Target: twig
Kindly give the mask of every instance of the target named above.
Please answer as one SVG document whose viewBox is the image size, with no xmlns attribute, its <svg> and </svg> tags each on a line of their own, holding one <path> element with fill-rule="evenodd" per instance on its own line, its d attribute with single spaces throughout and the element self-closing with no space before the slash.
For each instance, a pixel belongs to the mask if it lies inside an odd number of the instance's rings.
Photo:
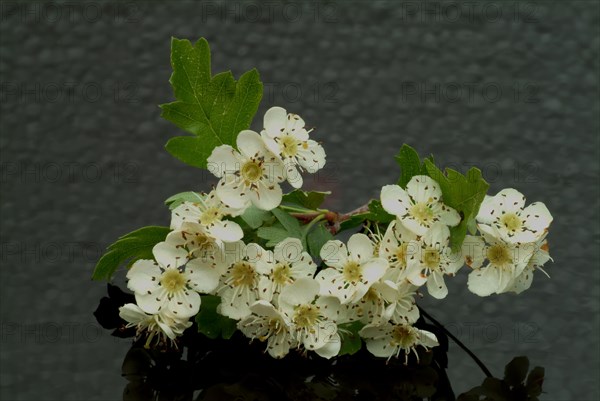
<svg viewBox="0 0 600 401">
<path fill-rule="evenodd" d="M 460 347 L 471 357 L 484 373 L 488 377 L 494 377 L 488 369 L 478 357 L 467 347 L 456 337 L 450 332 L 439 322 L 424 310 L 422 307 L 418 306 L 420 313 L 433 323 L 433 324 L 439 328 Z"/>
</svg>

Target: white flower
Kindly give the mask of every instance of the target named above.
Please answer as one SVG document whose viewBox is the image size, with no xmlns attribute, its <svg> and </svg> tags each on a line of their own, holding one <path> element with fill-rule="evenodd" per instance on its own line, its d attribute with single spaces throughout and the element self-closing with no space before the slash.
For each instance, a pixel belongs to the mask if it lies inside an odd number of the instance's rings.
<svg viewBox="0 0 600 401">
<path fill-rule="evenodd" d="M 119 316 L 127 322 L 126 328 L 136 327 L 136 334 L 139 338 L 146 330 L 148 337 L 145 346 L 147 349 L 151 344 L 153 339 L 156 339 L 156 342 L 166 341 L 166 337 L 173 341 L 178 336 L 182 335 L 184 331 L 192 325 L 192 321 L 182 320 L 160 313 L 156 314 L 148 314 L 135 304 L 129 303 L 119 308 Z"/>
<path fill-rule="evenodd" d="M 171 232 L 167 236 L 165 242 L 177 248 L 186 250 L 188 254 L 188 258 L 196 258 L 202 261 L 222 270 L 222 266 L 224 261 L 223 252 L 223 248 L 224 244 L 209 234 L 201 224 L 189 222 L 184 222 L 179 229 Z"/>
<path fill-rule="evenodd" d="M 353 234 L 348 241 L 348 247 L 340 241 L 336 240 L 326 242 L 319 253 L 326 265 L 330 267 L 319 272 L 316 277 L 321 285 L 321 295 L 335 295 L 343 304 L 356 302 L 364 296 L 372 285 L 382 277 L 388 267 L 387 260 L 374 256 L 374 246 L 368 237 L 363 234 Z"/>
<path fill-rule="evenodd" d="M 418 329 L 410 325 L 400 324 L 395 325 L 386 322 L 386 324 L 377 326 L 367 325 L 359 333 L 361 337 L 365 340 L 367 348 L 371 353 L 377 357 L 387 357 L 388 361 L 392 356 L 398 357 L 402 350 L 405 354 L 405 364 L 407 364 L 409 356 L 411 352 L 419 359 L 416 349 L 420 345 L 427 349 L 439 345 L 436 336 L 428 331 Z"/>
<path fill-rule="evenodd" d="M 399 283 L 406 277 L 407 265 L 407 255 L 415 251 L 409 249 L 410 241 L 417 240 L 417 235 L 396 221 L 392 221 L 389 225 L 384 235 L 382 240 L 379 244 L 379 256 L 388 260 L 389 268 L 384 277 L 384 279 L 392 280 L 395 283 Z"/>
<path fill-rule="evenodd" d="M 464 262 L 460 254 L 452 253 L 449 246 L 450 233 L 448 227 L 442 223 L 436 223 L 425 234 L 419 241 L 411 241 L 409 246 L 411 253 L 408 257 L 407 277 L 410 282 L 417 286 L 421 286 L 426 283 L 429 294 L 438 299 L 442 299 L 447 295 L 448 291 L 444 281 L 444 275 L 454 275 L 462 266 Z"/>
<path fill-rule="evenodd" d="M 340 304 L 337 298 L 326 296 L 319 296 L 319 285 L 313 278 L 300 278 L 282 290 L 279 299 L 280 310 L 291 325 L 292 338 L 299 344 L 303 344 L 306 349 L 315 351 L 319 355 L 328 359 L 338 354 L 341 346 L 341 340 L 337 331 L 336 320 L 338 316 Z"/>
<path fill-rule="evenodd" d="M 383 323 L 389 320 L 395 306 L 388 304 L 389 299 L 394 299 L 397 292 L 397 285 L 390 281 L 378 281 L 371 286 L 361 299 L 355 302 L 342 305 L 340 312 L 340 317 L 338 321 L 339 324 L 359 320 L 366 324 L 378 324 Z"/>
<path fill-rule="evenodd" d="M 390 304 L 388 307 L 388 319 L 395 323 L 401 324 L 411 324 L 416 322 L 420 316 L 419 311 L 414 298 L 417 294 L 416 291 L 418 287 L 405 280 L 403 280 L 396 284 L 396 288 L 394 292 L 387 300 Z"/>
<path fill-rule="evenodd" d="M 267 149 L 259 134 L 249 130 L 244 130 L 237 136 L 237 151 L 228 145 L 222 145 L 215 148 L 208 159 L 209 170 L 216 176 L 221 178 L 216 188 L 216 194 L 223 203 L 234 209 L 246 209 L 251 203 L 262 210 L 271 210 L 280 204 L 282 197 L 282 191 L 279 185 L 284 179 L 284 165 L 279 159 Z"/>
<path fill-rule="evenodd" d="M 250 306 L 251 315 L 240 321 L 237 326 L 243 334 L 252 339 L 258 338 L 262 342 L 267 341 L 267 350 L 270 355 L 275 358 L 281 358 L 288 354 L 290 348 L 297 346 L 297 343 L 292 336 L 291 331 L 291 324 L 285 316 L 269 302 L 260 300 Z"/>
<path fill-rule="evenodd" d="M 264 120 L 264 129 L 261 133 L 263 139 L 267 147 L 282 160 L 285 165 L 286 171 L 286 178 L 291 185 L 296 188 L 300 188 L 303 184 L 303 180 L 300 172 L 305 170 L 311 173 L 314 173 L 325 166 L 325 152 L 321 145 L 314 141 L 309 139 L 308 131 L 304 128 L 305 124 L 303 120 L 297 115 L 293 114 L 287 114 L 286 110 L 280 107 L 273 107 L 265 113 Z"/>
<path fill-rule="evenodd" d="M 467 265 L 474 269 L 469 275 L 467 284 L 470 291 L 479 296 L 487 296 L 495 293 L 499 294 L 507 291 L 514 281 L 524 270 L 532 256 L 532 252 L 523 245 L 510 243 L 483 232 L 481 236 L 466 236 L 462 247 Z M 487 265 L 482 266 L 487 259 Z"/>
<path fill-rule="evenodd" d="M 259 287 L 259 292 L 262 299 L 271 300 L 276 300 L 278 295 L 284 287 L 292 283 L 297 279 L 303 277 L 313 277 L 317 267 L 308 253 L 304 251 L 301 241 L 296 238 L 287 238 L 276 245 L 273 252 L 267 251 L 267 257 L 259 260 L 260 270 L 265 274 L 260 278 Z"/>
<path fill-rule="evenodd" d="M 260 299 L 259 290 L 259 280 L 266 271 L 260 269 L 264 264 L 258 262 L 269 256 L 267 252 L 257 244 L 252 243 L 247 245 L 241 242 L 226 244 L 226 251 L 228 259 L 226 268 L 221 278 L 221 286 L 218 290 L 218 294 L 221 298 L 221 302 L 218 307 L 218 312 L 223 315 L 237 320 L 245 318 L 251 313 L 250 306 Z M 265 299 L 267 302 L 271 299 Z"/>
<path fill-rule="evenodd" d="M 546 238 L 546 234 L 536 242 L 528 244 L 522 247 L 525 252 L 531 251 L 532 255 L 526 267 L 513 281 L 505 290 L 507 292 L 514 292 L 518 294 L 530 288 L 533 278 L 534 271 L 539 270 L 549 277 L 549 275 L 541 267 L 547 262 L 552 259 L 549 254 L 548 249 L 548 244 Z"/>
<path fill-rule="evenodd" d="M 482 203 L 477 218 L 479 230 L 494 236 L 502 238 L 505 241 L 513 243 L 523 243 L 534 242 L 540 239 L 547 230 L 553 219 L 545 205 L 540 202 L 535 202 L 524 208 L 525 202 L 525 197 L 519 192 L 514 189 L 509 188 L 501 191 L 493 197 L 487 195 Z"/>
<path fill-rule="evenodd" d="M 219 272 L 208 264 L 204 263 L 199 259 L 188 260 L 188 255 L 186 249 L 178 248 L 165 242 L 161 242 L 154 246 L 153 253 L 155 260 L 139 260 L 135 262 L 127 274 L 128 288 L 134 292 L 138 306 L 145 312 L 151 314 L 165 313 L 181 319 L 188 318 L 196 314 L 199 310 L 201 300 L 198 292 L 211 293 L 218 285 Z"/>
<path fill-rule="evenodd" d="M 195 223 L 201 225 L 209 235 L 221 241 L 229 242 L 233 242 L 241 240 L 243 236 L 243 231 L 237 223 L 223 219 L 224 216 L 234 216 L 239 214 L 239 210 L 230 208 L 220 201 L 216 195 L 215 191 L 212 191 L 203 197 L 199 197 L 198 202 L 184 202 L 172 211 L 171 230 L 179 230 L 185 222 Z"/>
<path fill-rule="evenodd" d="M 424 235 L 427 230 L 436 222 L 440 222 L 448 226 L 455 226 L 459 224 L 460 220 L 460 216 L 456 210 L 444 204 L 441 200 L 442 193 L 438 183 L 429 177 L 424 175 L 418 175 L 412 177 L 406 186 L 406 191 L 397 185 L 388 185 L 383 187 L 381 193 L 381 202 L 384 209 L 389 213 L 396 216 L 404 226 L 418 235 Z"/>
</svg>

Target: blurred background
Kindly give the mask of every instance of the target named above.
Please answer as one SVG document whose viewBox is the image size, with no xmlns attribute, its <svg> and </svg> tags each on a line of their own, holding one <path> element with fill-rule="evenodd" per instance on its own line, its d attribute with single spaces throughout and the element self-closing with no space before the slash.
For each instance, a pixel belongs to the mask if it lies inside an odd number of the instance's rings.
<svg viewBox="0 0 600 401">
<path fill-rule="evenodd" d="M 547 265 L 551 280 L 537 272 L 531 289 L 519 296 L 508 295 L 480 298 L 467 292 L 465 272 L 449 282 L 450 295 L 442 302 L 426 297 L 421 302 L 498 375 L 513 356 L 527 355 L 532 364 L 546 367 L 545 400 L 599 400 L 599 185 L 599 3 L 595 1 L 348 1 L 314 2 L 128 1 L 85 1 L 77 2 L 1 1 L 0 8 L 1 293 L 0 398 L 7 400 L 118 400 L 123 390 L 120 366 L 131 341 L 113 338 L 98 326 L 92 314 L 107 287 L 90 279 L 96 260 L 117 237 L 145 225 L 168 225 L 170 215 L 162 201 L 179 191 L 208 189 L 214 181 L 207 173 L 181 163 L 162 149 L 168 139 L 182 132 L 162 119 L 157 105 L 171 101 L 169 52 L 171 36 L 195 40 L 203 35 L 211 45 L 213 73 L 231 69 L 236 77 L 256 66 L 266 89 L 253 127 L 259 130 L 263 112 L 275 104 L 303 117 L 327 152 L 327 166 L 321 173 L 305 178 L 305 188 L 333 191 L 325 206 L 335 211 L 349 211 L 378 196 L 381 186 L 396 181 L 399 171 L 393 157 L 404 142 L 426 155 L 434 153 L 437 164 L 465 171 L 473 165 L 481 167 L 493 193 L 505 187 L 517 188 L 531 201 L 544 201 L 555 218 L 548 238 L 554 263 Z M 450 345 L 449 375 L 458 393 L 479 384 L 484 379 L 478 368 L 457 346 Z"/>
</svg>

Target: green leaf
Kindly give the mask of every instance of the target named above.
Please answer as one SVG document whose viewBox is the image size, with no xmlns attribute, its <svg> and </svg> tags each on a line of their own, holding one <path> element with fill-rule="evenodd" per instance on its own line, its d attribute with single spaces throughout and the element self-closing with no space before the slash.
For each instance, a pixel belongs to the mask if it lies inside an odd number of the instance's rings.
<svg viewBox="0 0 600 401">
<path fill-rule="evenodd" d="M 376 221 L 380 223 L 388 223 L 395 220 L 395 216 L 390 214 L 385 211 L 380 201 L 378 200 L 373 200 L 368 204 L 369 212 L 367 219 L 369 220 Z"/>
<path fill-rule="evenodd" d="M 523 356 L 513 358 L 505 367 L 504 379 L 508 384 L 512 386 L 516 386 L 523 383 L 526 379 L 529 368 L 529 362 L 528 357 Z"/>
<path fill-rule="evenodd" d="M 370 213 L 364 213 L 360 214 L 354 215 L 353 216 L 346 220 L 340 223 L 340 232 L 343 231 L 347 230 L 360 226 L 366 220 L 367 220 Z"/>
<path fill-rule="evenodd" d="M 348 230 L 349 229 L 354 228 L 362 224 L 368 220 L 383 224 L 389 223 L 395 219 L 395 216 L 388 213 L 384 210 L 379 200 L 371 200 L 368 205 L 369 211 L 364 213 L 354 215 L 340 224 L 340 231 Z"/>
<path fill-rule="evenodd" d="M 544 381 L 545 371 L 544 367 L 536 367 L 532 369 L 527 378 L 526 384 L 526 388 L 527 392 L 530 396 L 538 396 L 542 394 L 542 386 Z"/>
<path fill-rule="evenodd" d="M 272 213 L 277 219 L 288 233 L 288 236 L 297 238 L 302 239 L 303 233 L 299 222 L 297 219 L 286 212 L 278 208 L 271 210 Z"/>
<path fill-rule="evenodd" d="M 142 259 L 153 259 L 152 248 L 159 242 L 164 241 L 170 230 L 168 227 L 152 226 L 144 227 L 120 237 L 117 241 L 109 246 L 106 253 L 102 256 L 95 267 L 92 278 L 95 280 L 110 280 L 117 268 L 126 262 L 130 265 L 137 260 Z"/>
<path fill-rule="evenodd" d="M 171 211 L 186 201 L 191 202 L 197 202 L 202 199 L 199 193 L 190 191 L 188 192 L 182 192 L 174 195 L 165 200 L 165 203 Z"/>
<path fill-rule="evenodd" d="M 462 220 L 458 226 L 450 228 L 451 238 L 450 238 L 452 249 L 457 252 L 460 248 L 467 232 L 467 227 L 474 224 L 470 221 L 476 217 L 482 202 L 490 185 L 483 178 L 480 170 L 474 167 L 467 172 L 466 176 L 454 170 L 447 168 L 444 173 L 434 165 L 431 160 L 425 159 L 425 166 L 430 177 L 439 183 L 442 193 L 443 202 L 458 211 L 462 215 Z"/>
<path fill-rule="evenodd" d="M 316 225 L 307 235 L 307 240 L 308 250 L 311 255 L 315 258 L 319 258 L 321 249 L 326 242 L 335 238 L 325 226 L 325 222 L 321 222 Z"/>
<path fill-rule="evenodd" d="M 247 208 L 245 212 L 240 216 L 248 226 L 253 229 L 256 229 L 260 227 L 273 216 L 270 212 L 259 209 L 252 205 Z"/>
<path fill-rule="evenodd" d="M 365 325 L 359 321 L 354 322 L 342 324 L 338 326 L 338 332 L 341 338 L 341 346 L 339 356 L 348 354 L 349 355 L 353 355 L 361 349 L 362 345 L 362 341 L 358 333 Z"/>
<path fill-rule="evenodd" d="M 262 227 L 258 228 L 257 233 L 258 237 L 267 240 L 266 246 L 273 247 L 282 241 L 290 236 L 287 230 L 283 228 L 280 223 L 272 226 L 266 227 Z"/>
<path fill-rule="evenodd" d="M 201 168 L 207 168 L 207 159 L 215 147 L 224 144 L 235 146 L 235 141 L 239 132 L 249 128 L 262 97 L 263 89 L 258 72 L 254 69 L 243 74 L 237 83 L 229 71 L 212 76 L 210 65 L 210 49 L 205 39 L 201 38 L 193 45 L 190 41 L 172 38 L 171 47 L 171 61 L 173 72 L 170 81 L 177 101 L 161 105 L 162 116 L 193 136 L 181 136 L 170 139 L 166 145 L 167 151 L 180 160 L 190 165 Z"/>
<path fill-rule="evenodd" d="M 236 321 L 220 314 L 217 312 L 217 308 L 221 301 L 221 297 L 210 295 L 201 295 L 201 305 L 199 313 L 196 316 L 195 320 L 198 326 L 198 331 L 211 339 L 215 339 L 220 336 L 225 339 L 231 338 L 237 328 Z"/>
<path fill-rule="evenodd" d="M 326 192 L 315 191 L 311 191 L 307 192 L 297 189 L 283 196 L 282 200 L 282 204 L 290 204 L 297 205 L 301 206 L 310 210 L 315 210 L 320 207 L 324 200 L 326 196 L 331 194 L 330 190 Z"/>
<path fill-rule="evenodd" d="M 407 184 L 413 176 L 422 174 L 422 164 L 419 156 L 417 152 L 413 148 L 406 144 L 403 144 L 395 158 L 401 169 L 401 175 L 398 181 L 398 185 L 399 185 L 403 188 L 405 188 Z"/>
</svg>

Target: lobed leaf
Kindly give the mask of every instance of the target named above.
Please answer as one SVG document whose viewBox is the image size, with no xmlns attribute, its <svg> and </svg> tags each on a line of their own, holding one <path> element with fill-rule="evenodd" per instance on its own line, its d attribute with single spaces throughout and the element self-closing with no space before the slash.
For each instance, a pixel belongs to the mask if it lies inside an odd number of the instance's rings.
<svg viewBox="0 0 600 401">
<path fill-rule="evenodd" d="M 289 204 L 298 205 L 302 207 L 306 208 L 310 210 L 315 210 L 320 207 L 326 197 L 332 193 L 329 191 L 325 192 L 317 191 L 308 191 L 308 192 L 297 189 L 283 196 L 282 200 L 282 204 Z"/>
<path fill-rule="evenodd" d="M 171 62 L 173 70 L 170 82 L 177 101 L 161 105 L 162 112 L 161 116 L 193 136 L 179 136 L 170 139 L 165 146 L 168 152 L 185 163 L 200 168 L 207 168 L 207 159 L 215 147 L 225 144 L 235 146 L 236 137 L 240 131 L 249 128 L 262 97 L 263 89 L 258 72 L 254 69 L 243 74 L 237 83 L 230 71 L 211 76 L 210 59 L 210 50 L 207 42 L 203 37 L 193 44 L 189 41 L 172 38 L 171 47 Z"/>
<path fill-rule="evenodd" d="M 452 169 L 447 168 L 444 173 L 434 165 L 431 160 L 426 159 L 424 163 L 428 174 L 431 178 L 438 182 L 442 192 L 443 202 L 447 205 L 457 210 L 461 215 L 462 219 L 458 226 L 450 228 L 451 238 L 450 238 L 452 249 L 455 251 L 459 250 L 467 232 L 468 226 L 472 229 L 474 224 L 472 221 L 476 216 L 487 192 L 489 185 L 483 178 L 480 170 L 474 167 L 467 172 L 466 176 Z"/>
<path fill-rule="evenodd" d="M 95 280 L 110 280 L 115 271 L 122 265 L 128 262 L 128 267 L 137 260 L 142 259 L 153 259 L 152 248 L 158 243 L 164 240 L 170 231 L 168 227 L 154 226 L 144 227 L 120 237 L 116 242 L 108 246 L 107 251 L 99 260 L 95 267 L 92 277 Z"/>
<path fill-rule="evenodd" d="M 191 202 L 197 202 L 202 199 L 200 194 L 192 191 L 182 192 L 174 195 L 165 200 L 165 203 L 171 211 L 186 201 Z"/>
</svg>

